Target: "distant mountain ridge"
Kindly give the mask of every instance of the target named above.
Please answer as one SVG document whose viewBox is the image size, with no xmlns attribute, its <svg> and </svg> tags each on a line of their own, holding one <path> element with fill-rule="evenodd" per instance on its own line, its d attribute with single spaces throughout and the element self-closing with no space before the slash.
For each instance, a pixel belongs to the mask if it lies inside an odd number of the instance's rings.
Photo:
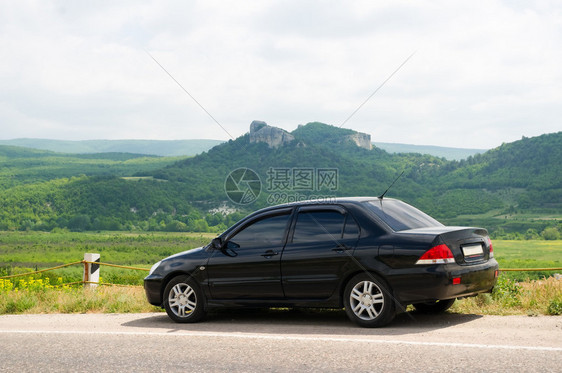
<svg viewBox="0 0 562 373">
<path fill-rule="evenodd" d="M 447 147 L 428 145 L 420 145 L 396 143 L 377 142 L 373 142 L 373 145 L 390 153 L 413 153 L 428 154 L 439 157 L 442 157 L 449 160 L 457 160 L 457 161 L 479 154 L 485 153 L 489 149 L 479 149 L 463 148 Z"/>
<path fill-rule="evenodd" d="M 67 140 L 22 138 L 10 140 L 0 140 L 0 145 L 15 146 L 73 154 L 110 153 L 127 153 L 162 156 L 192 156 L 207 151 L 213 147 L 225 142 L 221 140 L 202 139 L 186 140 L 79 140 L 75 141 Z M 472 149 L 409 144 L 376 142 L 372 142 L 373 145 L 390 153 L 412 153 L 427 154 L 452 160 L 458 160 L 465 159 L 476 154 L 486 152 L 486 149 Z M 301 132 L 298 128 L 295 132 Z"/>
<path fill-rule="evenodd" d="M 61 153 L 81 154 L 90 153 L 128 153 L 148 155 L 167 156 L 192 156 L 206 151 L 215 146 L 224 142 L 221 140 L 199 139 L 187 140 L 80 140 L 76 141 L 66 140 L 42 139 L 21 138 L 23 139 L 4 140 L 0 140 L 0 145 L 16 146 L 53 151 Z"/>
</svg>

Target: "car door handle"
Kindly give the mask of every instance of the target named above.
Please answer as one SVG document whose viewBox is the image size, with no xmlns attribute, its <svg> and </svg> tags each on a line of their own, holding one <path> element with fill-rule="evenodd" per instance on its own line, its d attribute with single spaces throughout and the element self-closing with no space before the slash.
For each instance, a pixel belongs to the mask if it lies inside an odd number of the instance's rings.
<svg viewBox="0 0 562 373">
<path fill-rule="evenodd" d="M 278 255 L 278 252 L 271 250 L 266 251 L 264 254 L 262 254 L 263 257 L 268 258 L 272 257 L 273 256 Z"/>
<path fill-rule="evenodd" d="M 349 248 L 347 246 L 343 245 L 338 245 L 338 246 L 332 249 L 332 251 L 334 251 L 338 253 L 342 253 L 347 250 L 349 250 Z"/>
</svg>

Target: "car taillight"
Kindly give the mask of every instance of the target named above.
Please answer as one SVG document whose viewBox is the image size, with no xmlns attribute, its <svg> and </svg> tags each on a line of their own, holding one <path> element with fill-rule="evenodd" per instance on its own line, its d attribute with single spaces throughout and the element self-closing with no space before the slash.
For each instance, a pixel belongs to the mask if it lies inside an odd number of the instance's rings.
<svg viewBox="0 0 562 373">
<path fill-rule="evenodd" d="M 493 250 L 492 242 L 490 238 L 488 237 L 487 236 L 489 247 L 489 258 L 493 258 L 494 257 Z"/>
<path fill-rule="evenodd" d="M 440 244 L 440 245 L 433 247 L 423 254 L 418 260 L 415 264 L 439 264 L 454 263 L 454 258 L 452 253 L 448 246 L 444 244 Z"/>
</svg>

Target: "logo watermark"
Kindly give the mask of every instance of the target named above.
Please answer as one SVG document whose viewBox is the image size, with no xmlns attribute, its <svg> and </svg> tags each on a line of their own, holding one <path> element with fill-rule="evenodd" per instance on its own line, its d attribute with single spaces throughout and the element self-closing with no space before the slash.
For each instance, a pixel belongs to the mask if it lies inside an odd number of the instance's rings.
<svg viewBox="0 0 562 373">
<path fill-rule="evenodd" d="M 327 203 L 334 202 L 337 196 L 317 195 L 310 195 L 298 193 L 293 193 L 275 192 L 277 193 L 272 193 L 268 196 L 267 201 L 271 205 L 275 205 L 279 204 L 295 202 L 311 200 L 315 200 L 315 203 Z"/>
<path fill-rule="evenodd" d="M 248 168 L 239 168 L 234 170 L 228 174 L 225 180 L 225 191 L 229 199 L 234 203 L 243 205 L 253 203 L 260 196 L 262 185 L 261 180 L 256 172 Z"/>
<path fill-rule="evenodd" d="M 339 185 L 338 172 L 338 168 L 307 168 L 303 167 L 285 168 L 276 168 L 270 167 L 267 172 L 267 191 L 271 192 L 290 191 L 320 191 L 324 190 L 331 191 L 336 191 Z"/>
</svg>

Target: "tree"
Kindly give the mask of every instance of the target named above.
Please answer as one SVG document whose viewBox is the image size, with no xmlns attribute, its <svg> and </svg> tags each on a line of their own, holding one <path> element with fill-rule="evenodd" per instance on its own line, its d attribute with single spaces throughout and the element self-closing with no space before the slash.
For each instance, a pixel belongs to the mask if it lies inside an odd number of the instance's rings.
<svg viewBox="0 0 562 373">
<path fill-rule="evenodd" d="M 88 229 L 90 225 L 90 218 L 88 215 L 82 214 L 81 215 L 77 215 L 71 218 L 68 223 L 68 228 L 72 231 L 76 231 L 80 232 Z"/>
<path fill-rule="evenodd" d="M 556 240 L 560 238 L 560 233 L 556 227 L 547 227 L 549 228 L 545 228 L 541 233 L 541 236 L 546 240 Z"/>
</svg>

